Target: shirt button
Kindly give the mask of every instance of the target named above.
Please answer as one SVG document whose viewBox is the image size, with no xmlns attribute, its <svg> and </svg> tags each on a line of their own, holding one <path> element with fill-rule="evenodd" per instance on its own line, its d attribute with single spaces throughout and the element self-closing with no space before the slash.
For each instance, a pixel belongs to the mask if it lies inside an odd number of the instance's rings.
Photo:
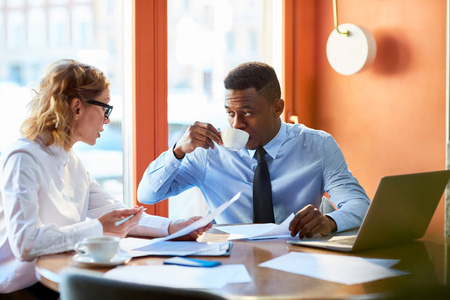
<svg viewBox="0 0 450 300">
<path fill-rule="evenodd" d="M 162 183 L 163 183 L 163 180 L 160 179 L 159 182 Z"/>
</svg>

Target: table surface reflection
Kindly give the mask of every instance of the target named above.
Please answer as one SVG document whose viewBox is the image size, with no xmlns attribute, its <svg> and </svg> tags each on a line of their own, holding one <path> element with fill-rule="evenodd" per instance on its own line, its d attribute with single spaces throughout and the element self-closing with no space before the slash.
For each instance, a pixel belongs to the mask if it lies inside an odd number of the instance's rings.
<svg viewBox="0 0 450 300">
<path fill-rule="evenodd" d="M 429 236 L 413 242 L 374 250 L 354 253 L 349 254 L 292 245 L 287 244 L 285 240 L 279 239 L 252 241 L 242 240 L 234 241 L 230 257 L 202 257 L 202 259 L 218 260 L 225 264 L 244 264 L 252 278 L 252 283 L 230 284 L 222 289 L 210 291 L 231 299 L 248 298 L 285 299 L 336 299 L 349 298 L 360 295 L 375 295 L 388 292 L 404 291 L 421 287 L 440 287 L 449 285 L 447 274 L 450 262 L 448 258 L 449 252 L 450 239 Z M 409 272 L 411 274 L 361 284 L 347 285 L 327 281 L 257 266 L 261 263 L 293 251 L 346 255 L 354 255 L 363 257 L 400 259 L 400 263 L 392 268 Z M 36 265 L 36 272 L 41 283 L 54 290 L 58 290 L 59 274 L 66 267 L 86 268 L 72 260 L 73 252 L 63 253 L 43 256 L 38 259 Z M 213 228 L 202 236 L 199 241 L 225 241 L 229 236 Z M 152 257 L 133 258 L 128 265 L 161 264 L 166 257 Z M 112 268 L 97 268 L 91 269 L 100 272 L 106 272 Z"/>
</svg>

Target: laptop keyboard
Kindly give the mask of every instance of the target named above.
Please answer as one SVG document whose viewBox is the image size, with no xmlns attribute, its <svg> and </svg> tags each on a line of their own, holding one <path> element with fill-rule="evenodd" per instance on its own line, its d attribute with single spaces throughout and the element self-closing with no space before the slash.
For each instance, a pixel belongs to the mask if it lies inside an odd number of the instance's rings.
<svg viewBox="0 0 450 300">
<path fill-rule="evenodd" d="M 334 244 L 349 245 L 353 245 L 356 239 L 356 236 L 351 236 L 353 237 L 343 238 L 332 238 L 326 242 L 328 243 L 326 244 Z"/>
</svg>

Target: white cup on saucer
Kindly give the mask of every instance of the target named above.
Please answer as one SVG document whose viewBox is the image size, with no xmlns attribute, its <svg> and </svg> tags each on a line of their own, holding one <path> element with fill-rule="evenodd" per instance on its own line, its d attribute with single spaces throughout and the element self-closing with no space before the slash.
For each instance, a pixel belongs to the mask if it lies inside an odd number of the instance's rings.
<svg viewBox="0 0 450 300">
<path fill-rule="evenodd" d="M 98 237 L 86 238 L 84 240 L 77 243 L 74 248 L 78 255 L 83 256 L 87 256 L 91 258 L 95 262 L 109 262 L 114 257 L 118 254 L 120 238 L 119 237 L 105 236 Z"/>
<path fill-rule="evenodd" d="M 231 128 L 226 128 L 222 130 L 221 131 L 221 137 L 224 144 L 225 148 L 231 151 L 237 151 L 243 148 L 246 144 L 249 138 L 249 134 L 246 132 L 242 130 L 229 127 Z"/>
</svg>

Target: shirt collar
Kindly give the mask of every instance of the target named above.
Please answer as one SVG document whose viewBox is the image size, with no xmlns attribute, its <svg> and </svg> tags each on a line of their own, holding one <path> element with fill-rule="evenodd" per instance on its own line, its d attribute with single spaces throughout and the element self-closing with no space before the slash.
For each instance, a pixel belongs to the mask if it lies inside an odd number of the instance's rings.
<svg viewBox="0 0 450 300">
<path fill-rule="evenodd" d="M 67 151 L 62 147 L 52 144 L 48 146 L 46 146 L 44 140 L 45 136 L 39 136 L 35 141 L 39 143 L 44 150 L 45 151 L 50 154 L 52 154 L 61 162 L 65 165 L 67 164 L 70 154 L 71 149 L 69 152 Z"/>
<path fill-rule="evenodd" d="M 65 164 L 63 165 L 67 164 L 70 152 L 66 151 L 63 147 L 57 146 L 55 144 L 51 144 L 53 145 L 48 146 L 49 150 L 61 161 Z"/>
<path fill-rule="evenodd" d="M 286 127 L 286 123 L 280 120 L 281 125 L 279 130 L 276 136 L 270 141 L 265 145 L 263 147 L 267 154 L 273 159 L 275 159 L 280 148 L 284 141 L 287 134 Z M 248 152 L 251 158 L 255 157 L 256 149 L 251 150 L 249 149 L 248 148 Z"/>
</svg>

